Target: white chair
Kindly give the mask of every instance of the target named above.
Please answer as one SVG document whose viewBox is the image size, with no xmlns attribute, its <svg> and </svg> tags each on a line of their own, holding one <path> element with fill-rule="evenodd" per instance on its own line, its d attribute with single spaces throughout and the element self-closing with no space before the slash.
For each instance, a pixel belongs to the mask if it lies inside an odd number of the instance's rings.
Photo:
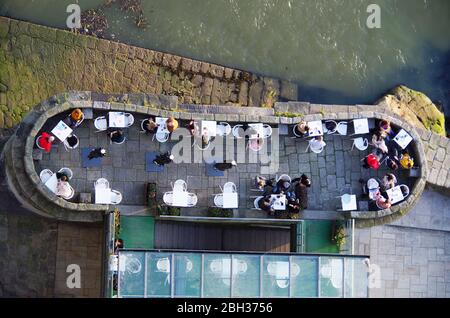
<svg viewBox="0 0 450 318">
<path fill-rule="evenodd" d="M 216 207 L 222 208 L 223 206 L 223 194 L 219 194 L 215 195 L 214 199 L 214 203 Z"/>
<path fill-rule="evenodd" d="M 164 132 L 158 132 L 153 136 L 156 137 L 157 141 L 161 143 L 167 142 L 170 136 L 170 133 Z"/>
<path fill-rule="evenodd" d="M 122 195 L 119 191 L 115 190 L 111 190 L 111 204 L 119 204 L 122 200 Z"/>
<path fill-rule="evenodd" d="M 170 273 L 170 261 L 168 257 L 164 258 L 158 259 L 156 266 L 158 271 L 161 272 L 166 273 Z"/>
<path fill-rule="evenodd" d="M 163 196 L 163 201 L 166 205 L 170 205 L 170 207 L 173 203 L 173 192 L 171 191 L 167 192 L 165 192 Z"/>
<path fill-rule="evenodd" d="M 99 179 L 95 181 L 94 185 L 95 189 L 108 189 L 110 187 L 109 182 L 107 179 L 103 178 L 99 178 Z"/>
<path fill-rule="evenodd" d="M 73 173 L 71 169 L 69 168 L 63 167 L 65 168 L 61 168 L 58 172 L 59 173 L 65 174 L 68 178 L 69 180 L 72 179 L 73 175 Z"/>
<path fill-rule="evenodd" d="M 187 184 L 184 180 L 180 179 L 179 179 L 177 180 L 176 180 L 173 186 L 173 192 L 186 192 L 187 190 Z"/>
<path fill-rule="evenodd" d="M 188 207 L 192 207 L 196 205 L 198 201 L 198 200 L 197 196 L 193 193 L 189 193 L 188 196 L 188 201 L 187 205 Z"/>
<path fill-rule="evenodd" d="M 410 191 L 408 186 L 404 184 L 403 184 L 399 186 L 402 191 L 403 194 L 405 198 L 409 195 Z"/>
<path fill-rule="evenodd" d="M 300 135 L 298 132 L 297 128 L 297 124 L 294 125 L 292 130 L 295 137 L 293 138 L 302 138 L 306 136 L 304 135 Z"/>
<path fill-rule="evenodd" d="M 324 143 L 320 143 L 316 141 L 314 140 L 316 139 L 312 139 L 308 141 L 308 145 L 306 149 L 306 153 L 309 149 L 313 152 L 317 154 L 321 153 L 323 151 L 326 144 L 323 142 Z"/>
<path fill-rule="evenodd" d="M 52 177 L 53 173 L 51 170 L 47 169 L 43 169 L 40 173 L 40 178 L 41 180 L 44 184 Z"/>
<path fill-rule="evenodd" d="M 237 190 L 236 185 L 232 182 L 228 182 L 226 183 L 225 184 L 223 190 L 224 193 L 233 193 L 237 192 Z"/>
<path fill-rule="evenodd" d="M 264 124 L 263 127 L 263 138 L 267 138 L 271 137 L 272 133 L 272 127 L 270 125 L 266 124 Z"/>
<path fill-rule="evenodd" d="M 132 126 L 134 122 L 134 116 L 130 113 L 126 113 L 124 114 L 125 118 L 125 126 L 128 127 Z"/>
<path fill-rule="evenodd" d="M 75 123 L 75 128 L 79 127 L 84 120 L 84 115 L 82 115 L 81 119 Z"/>
<path fill-rule="evenodd" d="M 332 134 L 336 133 L 338 124 L 333 120 L 325 120 L 327 121 L 323 122 L 323 126 L 322 124 L 324 134 Z M 333 129 L 329 129 L 325 126 L 328 124 L 332 124 L 334 127 Z"/>
<path fill-rule="evenodd" d="M 114 141 L 110 140 L 110 144 L 115 144 L 119 145 L 125 143 L 125 142 L 127 138 L 124 136 L 123 140 L 119 142 Z"/>
<path fill-rule="evenodd" d="M 229 123 L 225 122 L 221 122 L 217 125 L 216 132 L 217 130 L 217 135 L 222 136 L 226 136 L 230 134 L 232 130 L 232 129 Z"/>
<path fill-rule="evenodd" d="M 347 133 L 348 123 L 343 121 L 342 121 L 337 124 L 336 129 L 337 133 L 341 135 L 347 135 Z"/>
<path fill-rule="evenodd" d="M 44 148 L 39 145 L 39 141 L 42 137 L 43 136 L 38 136 L 36 139 L 36 145 L 39 149 L 44 150 Z"/>
<path fill-rule="evenodd" d="M 144 133 L 148 131 L 145 128 L 145 126 L 148 124 L 149 120 L 149 119 L 145 119 L 141 121 L 141 133 Z"/>
<path fill-rule="evenodd" d="M 240 139 L 244 137 L 239 134 L 241 130 L 243 133 L 243 125 L 241 124 L 237 124 L 239 125 L 235 125 L 232 130 L 232 133 L 235 138 Z"/>
<path fill-rule="evenodd" d="M 259 143 L 258 144 L 258 139 L 252 139 L 248 141 L 248 148 L 253 151 L 257 152 L 261 151 L 264 145 L 264 139 L 259 139 Z"/>
<path fill-rule="evenodd" d="M 363 151 L 367 149 L 369 145 L 368 139 L 366 138 L 359 137 L 354 139 L 353 140 L 353 144 L 351 150 L 353 150 L 355 146 L 358 150 Z"/>
<path fill-rule="evenodd" d="M 61 195 L 61 197 L 67 200 L 69 200 L 73 198 L 75 193 L 74 189 L 69 185 L 69 187 L 70 193 L 66 196 Z"/>
<path fill-rule="evenodd" d="M 69 151 L 71 149 L 76 149 L 79 145 L 79 139 L 76 135 L 72 134 L 72 136 L 76 138 L 77 140 L 76 144 L 72 146 L 70 146 L 66 138 L 64 141 L 63 144 L 65 148 L 66 151 Z"/>
<path fill-rule="evenodd" d="M 277 184 L 280 180 L 288 181 L 287 182 L 291 183 L 291 178 L 290 176 L 286 174 L 284 174 L 280 175 L 280 176 L 276 178 L 276 180 Z"/>
<path fill-rule="evenodd" d="M 105 116 L 99 116 L 101 117 L 97 117 L 94 121 L 94 124 L 95 128 L 99 131 L 103 131 L 107 130 L 107 120 Z"/>
<path fill-rule="evenodd" d="M 260 197 L 255 198 L 254 203 L 254 209 L 258 210 L 262 210 L 261 209 L 259 206 L 259 201 L 265 197 L 263 196 L 258 196 Z"/>
</svg>

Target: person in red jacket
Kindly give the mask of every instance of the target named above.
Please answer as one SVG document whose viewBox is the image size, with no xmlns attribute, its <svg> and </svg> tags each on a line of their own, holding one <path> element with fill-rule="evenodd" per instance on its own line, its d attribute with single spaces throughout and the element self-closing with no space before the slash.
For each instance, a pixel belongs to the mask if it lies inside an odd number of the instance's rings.
<svg viewBox="0 0 450 318">
<path fill-rule="evenodd" d="M 38 145 L 48 153 L 50 152 L 52 144 L 55 139 L 55 137 L 51 135 L 46 132 L 43 132 L 40 137 L 38 141 Z"/>
</svg>

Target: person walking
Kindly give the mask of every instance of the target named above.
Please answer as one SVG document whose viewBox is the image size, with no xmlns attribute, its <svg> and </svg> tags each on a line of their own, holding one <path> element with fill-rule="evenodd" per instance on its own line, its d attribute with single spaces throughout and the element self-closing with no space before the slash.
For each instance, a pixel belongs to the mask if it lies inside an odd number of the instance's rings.
<svg viewBox="0 0 450 318">
<path fill-rule="evenodd" d="M 106 154 L 106 150 L 103 148 L 99 147 L 94 149 L 88 154 L 88 159 L 91 160 L 95 158 L 101 158 L 105 156 Z"/>
</svg>

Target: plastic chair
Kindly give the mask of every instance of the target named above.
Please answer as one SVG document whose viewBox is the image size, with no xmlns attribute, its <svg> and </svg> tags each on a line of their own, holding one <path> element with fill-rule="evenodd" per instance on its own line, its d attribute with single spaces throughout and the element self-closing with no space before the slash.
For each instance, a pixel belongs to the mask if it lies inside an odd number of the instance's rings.
<svg viewBox="0 0 450 318">
<path fill-rule="evenodd" d="M 149 119 L 145 119 L 141 121 L 141 133 L 144 133 L 148 131 L 145 128 L 145 126 L 148 124 L 149 120 Z"/>
<path fill-rule="evenodd" d="M 184 180 L 180 179 L 176 180 L 173 186 L 173 191 L 176 192 L 186 192 L 187 190 L 187 184 Z"/>
<path fill-rule="evenodd" d="M 44 150 L 44 148 L 39 145 L 39 141 L 42 137 L 43 136 L 38 136 L 36 139 L 36 145 L 39 149 Z"/>
<path fill-rule="evenodd" d="M 222 208 L 223 206 L 223 194 L 219 194 L 215 195 L 214 199 L 214 203 L 216 207 Z"/>
<path fill-rule="evenodd" d="M 280 175 L 280 176 L 276 178 L 276 180 L 277 184 L 280 180 L 288 181 L 287 182 L 291 183 L 291 178 L 290 176 L 286 174 L 284 174 Z"/>
<path fill-rule="evenodd" d="M 69 168 L 64 167 L 62 168 L 57 172 L 60 173 L 65 174 L 68 178 L 69 180 L 72 179 L 73 175 L 73 173 L 71 169 Z"/>
<path fill-rule="evenodd" d="M 332 134 L 336 133 L 338 124 L 337 123 L 336 121 L 332 120 L 325 120 L 327 121 L 323 122 L 322 126 L 324 134 Z M 326 126 L 326 125 L 330 123 L 334 125 L 334 129 L 329 130 Z"/>
<path fill-rule="evenodd" d="M 336 129 L 337 133 L 341 135 L 347 135 L 347 133 L 348 123 L 343 121 L 342 121 L 337 124 Z"/>
<path fill-rule="evenodd" d="M 84 120 L 84 115 L 83 115 L 80 120 L 76 122 L 74 128 L 75 128 L 79 127 Z"/>
<path fill-rule="evenodd" d="M 64 199 L 69 200 L 73 198 L 75 194 L 75 192 L 73 188 L 69 185 L 70 193 L 68 196 L 62 196 L 64 195 L 59 196 L 62 197 Z"/>
<path fill-rule="evenodd" d="M 173 192 L 171 191 L 167 192 L 165 192 L 163 196 L 163 202 L 167 205 L 172 205 L 173 203 Z"/>
<path fill-rule="evenodd" d="M 295 137 L 296 138 L 303 138 L 306 136 L 304 135 L 300 135 L 298 132 L 297 128 L 297 124 L 295 125 L 294 125 L 292 130 Z"/>
<path fill-rule="evenodd" d="M 99 131 L 103 131 L 107 130 L 107 120 L 105 116 L 99 116 L 101 117 L 97 117 L 94 121 L 94 124 L 95 128 Z"/>
<path fill-rule="evenodd" d="M 255 197 L 254 204 L 254 209 L 258 210 L 262 210 L 259 206 L 259 201 L 264 198 L 264 196 L 260 196 L 256 198 Z"/>
<path fill-rule="evenodd" d="M 99 178 L 99 179 L 95 181 L 94 186 L 97 189 L 108 189 L 110 187 L 109 182 L 107 179 L 103 178 Z"/>
<path fill-rule="evenodd" d="M 125 126 L 128 127 L 132 126 L 134 123 L 134 116 L 130 113 L 126 113 L 124 114 L 125 118 Z"/>
<path fill-rule="evenodd" d="M 217 126 L 216 131 L 217 129 L 217 135 L 222 136 L 226 136 L 230 134 L 232 130 L 232 129 L 229 123 L 225 122 L 220 122 Z"/>
<path fill-rule="evenodd" d="M 170 133 L 162 132 L 164 133 L 157 132 L 155 135 L 157 141 L 162 143 L 167 142 L 170 136 Z"/>
<path fill-rule="evenodd" d="M 409 195 L 410 191 L 408 186 L 404 184 L 403 184 L 399 186 L 402 191 L 403 194 L 405 198 Z"/>
<path fill-rule="evenodd" d="M 237 192 L 237 190 L 236 185 L 232 182 L 228 182 L 226 183 L 225 184 L 223 190 L 224 193 L 233 193 Z"/>
<path fill-rule="evenodd" d="M 263 138 L 267 138 L 271 137 L 272 133 L 272 127 L 270 125 L 266 124 L 264 124 L 263 127 Z"/>
<path fill-rule="evenodd" d="M 198 200 L 197 196 L 193 193 L 189 193 L 188 196 L 188 207 L 192 207 L 196 205 L 198 201 Z"/>
<path fill-rule="evenodd" d="M 44 184 L 51 178 L 54 173 L 51 170 L 47 169 L 43 169 L 40 173 L 40 179 Z"/>
<path fill-rule="evenodd" d="M 122 195 L 119 191 L 115 190 L 111 190 L 111 204 L 119 204 L 122 200 Z"/>
<path fill-rule="evenodd" d="M 76 144 L 74 146 L 70 146 L 66 138 L 63 143 L 63 144 L 66 151 L 69 151 L 71 149 L 76 149 L 79 145 L 79 139 L 76 135 L 72 134 L 72 135 L 68 137 L 74 136 L 77 140 Z"/>
<path fill-rule="evenodd" d="M 369 145 L 368 139 L 366 138 L 359 137 L 352 140 L 354 141 L 351 150 L 353 150 L 355 146 L 358 150 L 363 151 L 367 149 Z"/>
<path fill-rule="evenodd" d="M 309 149 L 313 152 L 317 154 L 321 153 L 324 149 L 324 145 L 320 143 L 314 141 L 316 140 L 312 139 L 310 141 L 309 139 L 308 145 L 306 149 L 306 153 Z"/>
<path fill-rule="evenodd" d="M 235 138 L 239 139 L 244 138 L 238 133 L 241 131 L 243 131 L 243 125 L 241 124 L 237 124 L 239 125 L 235 125 L 232 130 L 232 133 Z"/>
</svg>

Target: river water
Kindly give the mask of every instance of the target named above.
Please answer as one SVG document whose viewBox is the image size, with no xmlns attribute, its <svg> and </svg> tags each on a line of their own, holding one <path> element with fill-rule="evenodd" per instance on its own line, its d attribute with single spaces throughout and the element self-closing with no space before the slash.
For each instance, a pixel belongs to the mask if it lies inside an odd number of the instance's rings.
<svg viewBox="0 0 450 318">
<path fill-rule="evenodd" d="M 299 100 L 322 103 L 373 103 L 386 91 L 398 84 L 404 84 L 414 89 L 422 91 L 446 109 L 446 113 L 450 115 L 450 36 L 450 1 L 445 0 L 220 0 L 142 0 L 142 7 L 149 26 L 143 30 L 136 27 L 131 16 L 114 6 L 105 11 L 110 26 L 108 36 L 120 41 L 140 46 L 190 57 L 296 82 L 300 86 Z M 98 6 L 103 0 L 0 0 L 0 14 L 52 26 L 64 28 L 67 15 L 66 6 L 70 3 L 79 3 L 82 10 Z M 370 3 L 377 3 L 381 9 L 381 29 L 369 29 L 365 23 L 368 17 L 367 8 Z"/>
</svg>

